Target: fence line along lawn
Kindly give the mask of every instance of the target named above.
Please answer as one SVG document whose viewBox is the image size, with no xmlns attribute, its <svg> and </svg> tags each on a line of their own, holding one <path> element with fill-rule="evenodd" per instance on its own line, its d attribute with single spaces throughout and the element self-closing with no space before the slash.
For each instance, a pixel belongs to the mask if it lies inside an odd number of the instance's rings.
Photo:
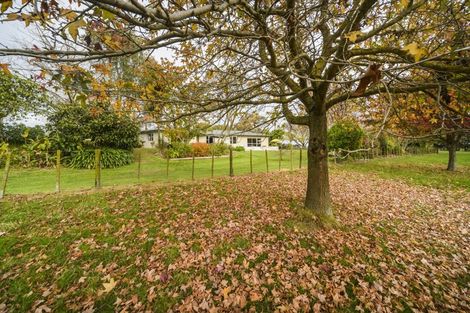
<svg viewBox="0 0 470 313">
<path fill-rule="evenodd" d="M 470 191 L 470 152 L 460 151 L 457 154 L 457 169 L 453 172 L 446 171 L 447 161 L 448 155 L 447 151 L 441 151 L 437 154 L 407 155 L 398 157 L 380 158 L 371 160 L 354 162 L 346 162 L 333 167 L 333 168 L 370 173 L 374 173 L 384 178 L 400 179 L 413 184 L 436 187 L 444 189 L 447 188 L 464 188 Z"/>
<path fill-rule="evenodd" d="M 142 153 L 141 173 L 139 181 L 137 173 L 138 166 L 136 162 L 130 165 L 114 169 L 102 169 L 102 186 L 113 186 L 152 182 L 167 182 L 167 160 L 155 155 L 155 149 L 139 149 Z M 54 192 L 56 174 L 55 169 L 29 169 L 13 167 L 10 172 L 6 194 L 26 194 L 46 192 Z M 63 168 L 61 174 L 61 184 L 62 190 L 68 191 L 92 188 L 94 184 L 94 170 Z M 192 175 L 192 160 L 170 160 L 169 181 L 190 180 Z M 250 174 L 250 151 L 241 152 L 233 151 L 234 175 Z M 211 158 L 195 159 L 195 179 L 211 177 Z M 229 157 L 216 157 L 214 164 L 214 177 L 229 175 Z M 253 173 L 266 172 L 265 151 L 253 151 Z M 270 171 L 275 171 L 279 169 L 279 151 L 268 151 L 268 162 Z M 290 169 L 291 163 L 289 150 L 282 150 L 281 169 Z M 300 150 L 293 150 L 293 168 L 297 170 L 299 166 Z M 303 166 L 306 166 L 306 154 L 303 150 Z"/>
</svg>

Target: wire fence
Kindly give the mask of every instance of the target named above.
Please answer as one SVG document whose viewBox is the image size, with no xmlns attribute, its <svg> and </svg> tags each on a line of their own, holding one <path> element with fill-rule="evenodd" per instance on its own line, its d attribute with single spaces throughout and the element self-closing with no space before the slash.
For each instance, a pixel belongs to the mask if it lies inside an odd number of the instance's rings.
<svg viewBox="0 0 470 313">
<path fill-rule="evenodd" d="M 301 149 L 287 149 L 256 151 L 235 151 L 230 149 L 228 155 L 219 157 L 213 155 L 200 158 L 194 157 L 182 159 L 165 159 L 155 155 L 155 150 L 143 149 L 136 150 L 133 164 L 117 168 L 102 168 L 101 155 L 101 149 L 95 149 L 95 165 L 93 169 L 75 169 L 63 166 L 61 161 L 62 153 L 58 150 L 55 155 L 56 161 L 54 168 L 21 168 L 11 166 L 11 153 L 6 154 L 0 188 L 0 198 L 4 197 L 7 193 L 11 195 L 21 194 L 44 193 L 83 190 L 113 186 L 122 186 L 153 182 L 166 182 L 251 174 L 256 173 L 286 170 L 293 171 L 307 167 L 307 150 Z M 382 157 L 393 157 L 408 154 L 438 153 L 436 148 L 426 148 L 412 147 L 406 150 L 400 148 L 388 149 L 373 148 L 353 150 L 353 151 L 339 149 L 329 152 L 329 162 L 339 163 L 352 160 L 367 160 Z"/>
</svg>

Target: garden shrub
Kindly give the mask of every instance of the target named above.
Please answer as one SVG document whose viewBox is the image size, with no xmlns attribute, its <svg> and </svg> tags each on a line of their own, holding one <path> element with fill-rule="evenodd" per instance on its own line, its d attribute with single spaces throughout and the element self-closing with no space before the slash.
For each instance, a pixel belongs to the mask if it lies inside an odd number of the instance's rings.
<svg viewBox="0 0 470 313">
<path fill-rule="evenodd" d="M 105 148 L 101 150 L 101 168 L 114 168 L 130 164 L 132 163 L 134 158 L 132 152 L 127 150 L 119 149 Z M 83 150 L 76 151 L 68 158 L 66 158 L 66 163 L 69 167 L 76 168 L 81 168 L 90 169 L 95 167 L 95 149 L 85 149 Z"/>
<path fill-rule="evenodd" d="M 223 143 L 216 143 L 211 145 L 212 153 L 214 153 L 215 156 L 219 156 L 228 154 L 229 148 L 229 146 Z"/>
<path fill-rule="evenodd" d="M 190 145 L 183 142 L 172 142 L 172 143 L 168 145 L 166 150 L 165 150 L 164 154 L 166 158 L 183 158 L 192 156 L 192 148 Z"/>
<path fill-rule="evenodd" d="M 358 123 L 348 120 L 336 122 L 328 131 L 328 149 L 331 150 L 338 149 L 351 150 L 355 150 L 361 148 L 362 146 L 365 134 L 363 130 Z"/>
<path fill-rule="evenodd" d="M 211 154 L 211 149 L 209 144 L 205 143 L 193 143 L 192 145 L 191 143 L 192 152 L 195 157 L 203 157 L 210 156 Z"/>
<path fill-rule="evenodd" d="M 233 148 L 233 151 L 244 152 L 245 150 L 246 149 L 242 146 L 237 146 Z"/>
</svg>

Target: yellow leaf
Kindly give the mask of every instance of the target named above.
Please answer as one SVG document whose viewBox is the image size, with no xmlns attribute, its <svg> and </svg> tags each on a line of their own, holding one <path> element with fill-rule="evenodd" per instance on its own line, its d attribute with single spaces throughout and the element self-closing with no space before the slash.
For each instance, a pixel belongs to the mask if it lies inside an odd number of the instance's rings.
<svg viewBox="0 0 470 313">
<path fill-rule="evenodd" d="M 78 29 L 81 27 L 86 25 L 86 22 L 82 19 L 81 19 L 69 24 L 68 29 L 68 30 L 74 41 L 76 41 L 76 40 L 78 36 Z"/>
<path fill-rule="evenodd" d="M 62 13 L 63 17 L 64 15 L 66 19 L 70 22 L 74 21 L 76 19 L 77 15 L 76 13 L 71 10 L 64 10 Z"/>
<path fill-rule="evenodd" d="M 431 124 L 435 124 L 439 121 L 435 118 L 431 118 L 430 120 Z"/>
<path fill-rule="evenodd" d="M 419 45 L 415 42 L 414 42 L 407 45 L 402 49 L 407 52 L 414 57 L 415 61 L 416 62 L 417 62 L 428 52 L 424 49 L 419 47 Z"/>
<path fill-rule="evenodd" d="M 11 1 L 4 1 L 6 2 L 2 2 L 1 5 L 0 9 L 1 13 L 3 13 L 11 7 L 12 7 L 13 2 Z"/>
<path fill-rule="evenodd" d="M 109 76 L 110 74 L 110 64 L 95 64 L 93 66 L 97 72 L 99 72 L 103 74 L 104 75 Z"/>
<path fill-rule="evenodd" d="M 4 72 L 5 74 L 10 75 L 11 75 L 11 73 L 8 67 L 9 65 L 10 64 L 0 63 L 0 70 Z"/>
<path fill-rule="evenodd" d="M 99 291 L 98 292 L 99 297 L 100 295 L 108 293 L 116 286 L 117 282 L 116 283 L 112 277 L 108 283 L 103 283 L 103 285 L 104 289 Z"/>
<path fill-rule="evenodd" d="M 401 0 L 400 2 L 402 7 L 405 8 L 408 6 L 410 1 L 408 0 Z"/>
<path fill-rule="evenodd" d="M 350 41 L 350 42 L 355 43 L 357 41 L 358 37 L 362 35 L 363 33 L 360 31 L 352 31 L 354 32 L 350 32 L 344 35 L 344 37 Z"/>
<path fill-rule="evenodd" d="M 18 14 L 12 13 L 7 15 L 7 20 L 11 21 L 14 20 L 18 19 Z"/>
<path fill-rule="evenodd" d="M 225 301 L 228 297 L 229 292 L 230 294 L 231 288 L 229 287 L 227 287 L 223 289 L 223 295 Z"/>
<path fill-rule="evenodd" d="M 115 14 L 106 10 L 102 9 L 102 16 L 104 20 L 111 20 L 115 19 Z"/>
</svg>

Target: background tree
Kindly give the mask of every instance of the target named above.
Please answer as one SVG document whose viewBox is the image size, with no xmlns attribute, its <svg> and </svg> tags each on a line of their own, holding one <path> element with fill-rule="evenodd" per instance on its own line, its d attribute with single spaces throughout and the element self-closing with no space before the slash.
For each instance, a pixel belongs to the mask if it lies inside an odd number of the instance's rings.
<svg viewBox="0 0 470 313">
<path fill-rule="evenodd" d="M 306 148 L 308 144 L 309 138 L 309 130 L 307 126 L 303 125 L 296 125 L 288 124 L 288 131 L 286 132 L 286 136 L 288 140 L 302 148 Z"/>
<path fill-rule="evenodd" d="M 0 141 L 3 141 L 11 145 L 19 146 L 25 143 L 25 139 L 28 139 L 36 140 L 45 136 L 44 129 L 38 125 L 33 127 L 29 127 L 24 124 L 21 123 L 17 124 L 5 124 L 1 130 L 0 135 Z M 27 134 L 26 138 L 25 137 L 24 134 Z"/>
<path fill-rule="evenodd" d="M 276 128 L 269 132 L 269 141 L 270 145 L 277 145 L 281 144 L 284 139 L 286 133 L 284 129 L 280 128 Z"/>
<path fill-rule="evenodd" d="M 362 147 L 364 140 L 365 134 L 363 130 L 357 122 L 352 120 L 343 120 L 335 123 L 328 131 L 328 148 L 333 150 L 340 149 L 347 150 L 351 151 L 356 150 Z"/>
<path fill-rule="evenodd" d="M 103 103 L 91 102 L 86 105 L 74 104 L 65 104 L 60 106 L 48 116 L 48 123 L 46 126 L 49 132 L 49 136 L 64 153 L 68 154 L 86 147 L 113 148 L 117 149 L 130 150 L 140 146 L 139 136 L 140 130 L 138 121 L 128 115 L 116 112 L 110 108 L 109 103 Z"/>
<path fill-rule="evenodd" d="M 466 56 L 467 44 L 462 48 L 452 45 L 452 37 L 466 27 L 465 1 L 412 1 L 353 0 L 347 1 L 276 0 L 272 1 L 230 0 L 200 2 L 173 0 L 162 2 L 119 1 L 109 0 L 100 1 L 88 0 L 80 1 L 79 8 L 73 0 L 69 3 L 45 2 L 39 8 L 32 2 L 16 7 L 10 2 L 3 6 L 10 20 L 20 16 L 27 23 L 45 19 L 55 19 L 50 23 L 42 23 L 43 27 L 51 29 L 52 44 L 38 49 L 0 49 L 0 54 L 29 56 L 57 62 L 68 61 L 75 62 L 114 57 L 168 46 L 178 48 L 178 56 L 190 74 L 182 87 L 184 91 L 173 95 L 184 100 L 177 101 L 194 114 L 226 109 L 232 106 L 278 104 L 289 123 L 309 126 L 309 134 L 307 191 L 305 205 L 320 215 L 332 216 L 329 195 L 327 155 L 327 112 L 333 107 L 351 99 L 373 96 L 380 93 L 410 93 L 425 90 L 435 90 L 445 85 L 468 81 L 470 72 Z M 450 76 L 437 77 L 436 72 L 454 74 Z M 59 49 L 66 44 L 74 49 Z"/>
<path fill-rule="evenodd" d="M 430 92 L 404 96 L 395 97 L 393 103 L 392 112 L 387 123 L 387 127 L 391 133 L 409 139 L 424 140 L 442 143 L 447 149 L 449 154 L 447 170 L 451 171 L 455 170 L 456 164 L 456 152 L 461 142 L 470 132 L 470 111 L 468 87 L 461 85 L 459 89 L 450 89 L 440 96 Z"/>
<path fill-rule="evenodd" d="M 43 89 L 37 84 L 34 81 L 22 78 L 9 72 L 0 70 L 0 125 L 5 123 L 5 118 L 14 118 L 19 116 L 23 116 L 27 113 L 32 112 L 38 112 L 46 107 L 49 101 Z"/>
</svg>

